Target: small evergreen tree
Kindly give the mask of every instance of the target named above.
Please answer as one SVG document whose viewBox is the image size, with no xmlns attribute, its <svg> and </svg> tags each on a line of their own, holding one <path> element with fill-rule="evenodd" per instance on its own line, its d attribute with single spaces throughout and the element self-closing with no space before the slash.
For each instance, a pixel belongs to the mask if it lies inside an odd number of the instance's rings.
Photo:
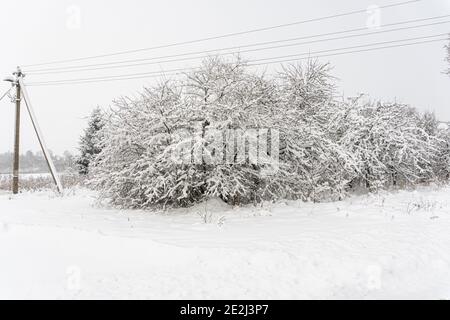
<svg viewBox="0 0 450 320">
<path fill-rule="evenodd" d="M 78 171 L 81 175 L 87 175 L 89 172 L 89 168 L 91 161 L 101 152 L 100 139 L 101 141 L 99 134 L 104 124 L 103 113 L 101 109 L 97 106 L 92 112 L 89 118 L 88 127 L 84 131 L 84 133 L 80 139 L 80 149 L 80 154 L 76 162 L 77 167 Z"/>
</svg>

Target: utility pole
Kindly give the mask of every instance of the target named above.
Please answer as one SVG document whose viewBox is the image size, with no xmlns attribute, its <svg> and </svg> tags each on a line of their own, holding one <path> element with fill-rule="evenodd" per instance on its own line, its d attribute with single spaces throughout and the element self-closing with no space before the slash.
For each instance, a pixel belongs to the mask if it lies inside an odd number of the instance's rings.
<svg viewBox="0 0 450 320">
<path fill-rule="evenodd" d="M 21 99 L 21 91 L 19 79 L 23 76 L 19 66 L 14 74 L 16 78 L 14 84 L 16 88 L 15 105 L 16 105 L 15 126 L 14 154 L 13 173 L 13 184 L 12 188 L 13 194 L 18 194 L 19 190 L 19 176 L 20 142 L 20 131 Z"/>
<path fill-rule="evenodd" d="M 15 131 L 14 157 L 13 170 L 13 184 L 12 188 L 13 194 L 19 194 L 19 168 L 20 146 L 20 124 L 21 102 L 23 97 L 23 99 L 34 129 L 51 174 L 59 193 L 63 193 L 63 187 L 50 154 L 45 143 L 44 139 L 36 118 L 26 86 L 23 80 L 24 76 L 19 66 L 17 67 L 17 71 L 13 73 L 14 77 L 9 77 L 3 80 L 12 83 L 13 87 L 15 86 L 16 90 L 15 104 L 16 108 Z"/>
</svg>

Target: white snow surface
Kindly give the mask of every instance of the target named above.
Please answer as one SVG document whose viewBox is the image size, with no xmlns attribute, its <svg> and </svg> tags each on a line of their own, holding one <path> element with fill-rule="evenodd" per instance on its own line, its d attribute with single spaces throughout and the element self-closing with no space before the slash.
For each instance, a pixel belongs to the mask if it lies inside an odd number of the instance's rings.
<svg viewBox="0 0 450 320">
<path fill-rule="evenodd" d="M 49 192 L 27 193 L 13 197 L 4 193 L 0 194 L 0 299 L 9 299 L 284 299 L 450 299 L 450 187 L 423 187 L 413 191 L 384 192 L 379 194 L 355 196 L 341 202 L 323 203 L 282 202 L 255 207 L 233 208 L 216 199 L 194 208 L 171 210 L 166 213 L 110 209 L 96 205 L 94 193 L 81 189 L 61 197 Z"/>
</svg>

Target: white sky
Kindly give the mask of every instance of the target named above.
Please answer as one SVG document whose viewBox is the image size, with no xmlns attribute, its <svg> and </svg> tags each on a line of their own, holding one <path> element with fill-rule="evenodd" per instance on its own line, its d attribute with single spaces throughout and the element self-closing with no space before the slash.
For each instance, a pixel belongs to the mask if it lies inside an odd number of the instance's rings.
<svg viewBox="0 0 450 320">
<path fill-rule="evenodd" d="M 397 0 L 368 1 L 362 0 L 335 1 L 331 0 L 235 0 L 219 1 L 207 0 L 113 1 L 21 0 L 5 1 L 0 6 L 0 77 L 8 76 L 17 65 L 80 57 L 165 44 L 291 22 L 366 8 L 370 5 L 383 5 L 401 1 Z M 450 78 L 442 73 L 446 69 L 444 43 L 433 43 L 416 46 L 342 56 L 322 58 L 334 65 L 333 74 L 340 79 L 340 90 L 349 96 L 364 91 L 374 99 L 393 100 L 408 103 L 422 110 L 434 110 L 440 119 L 450 121 Z M 117 96 L 135 94 L 143 86 L 156 81 L 152 79 L 133 80 L 90 84 L 50 87 L 30 87 L 29 92 L 49 148 L 58 153 L 76 150 L 78 138 L 85 125 L 85 118 L 96 105 L 107 106 Z M 288 38 L 362 27 L 366 25 L 367 14 L 360 15 L 306 24 L 275 30 L 192 45 L 112 58 L 113 60 L 151 57 L 194 50 L 204 50 L 250 43 Z M 253 59 L 299 53 L 450 32 L 450 23 L 443 25 L 367 37 L 356 38 L 245 54 L 246 58 Z M 388 23 L 450 14 L 450 0 L 424 0 L 416 4 L 382 10 L 382 23 Z M 179 62 L 165 65 L 61 75 L 26 77 L 26 81 L 67 79 L 152 71 L 195 65 L 195 62 Z M 6 98 L 0 104 L 0 152 L 12 150 L 13 138 L 14 107 Z M 29 119 L 23 108 L 21 150 L 38 150 L 37 140 L 32 134 Z M 73 8 L 80 8 L 80 28 L 74 28 L 74 12 Z M 0 95 L 8 88 L 8 84 L 1 82 Z M 103 61 L 86 61 L 92 63 Z"/>
</svg>

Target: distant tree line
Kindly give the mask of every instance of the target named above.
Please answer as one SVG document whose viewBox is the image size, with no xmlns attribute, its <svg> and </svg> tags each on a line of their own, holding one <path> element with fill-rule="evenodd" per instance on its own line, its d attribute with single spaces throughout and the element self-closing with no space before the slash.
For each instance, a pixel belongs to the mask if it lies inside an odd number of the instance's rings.
<svg viewBox="0 0 450 320">
<path fill-rule="evenodd" d="M 37 152 L 27 151 L 26 153 L 20 155 L 20 173 L 44 173 L 49 171 L 45 158 L 42 152 Z M 51 152 L 52 158 L 55 164 L 56 169 L 60 172 L 75 168 L 75 159 L 73 154 L 67 151 L 60 155 L 56 155 Z M 0 153 L 0 174 L 8 174 L 12 172 L 13 160 L 13 152 Z"/>
</svg>

